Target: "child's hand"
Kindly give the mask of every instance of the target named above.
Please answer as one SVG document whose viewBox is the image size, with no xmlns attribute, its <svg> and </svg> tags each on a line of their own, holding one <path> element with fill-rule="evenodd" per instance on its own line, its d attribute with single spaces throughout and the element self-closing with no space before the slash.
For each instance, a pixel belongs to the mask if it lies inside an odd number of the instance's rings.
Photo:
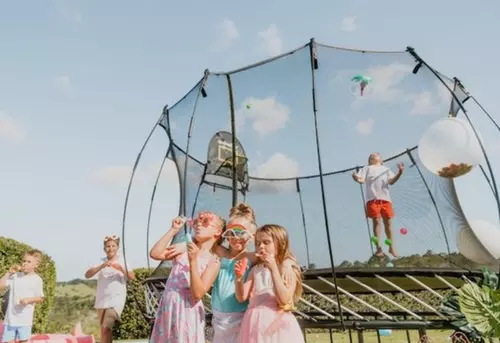
<svg viewBox="0 0 500 343">
<path fill-rule="evenodd" d="M 188 257 L 190 261 L 196 260 L 199 254 L 199 250 L 200 251 L 197 245 L 193 243 L 191 243 L 187 245 L 188 250 Z"/>
<path fill-rule="evenodd" d="M 176 232 L 178 232 L 182 227 L 185 223 L 186 222 L 186 218 L 178 216 L 172 222 L 172 226 L 171 228 Z"/>
<path fill-rule="evenodd" d="M 29 303 L 29 299 L 25 298 L 21 298 L 19 301 L 20 304 L 23 305 L 28 305 Z"/>
<path fill-rule="evenodd" d="M 235 266 L 234 267 L 234 272 L 236 276 L 236 277 L 239 281 L 244 275 L 248 267 L 248 260 L 247 258 L 243 258 L 236 262 Z"/>
<path fill-rule="evenodd" d="M 404 165 L 405 164 L 402 163 L 398 164 L 398 169 L 400 173 L 403 173 L 404 169 Z"/>
<path fill-rule="evenodd" d="M 17 265 L 12 266 L 9 270 L 9 274 L 14 274 L 20 271 L 21 269 L 21 267 Z"/>
<path fill-rule="evenodd" d="M 168 247 L 167 248 L 165 251 L 164 256 L 165 259 L 172 259 L 180 255 L 186 251 L 186 250 L 179 247 L 179 246 L 175 244 Z"/>
<path fill-rule="evenodd" d="M 354 181 L 358 181 L 359 180 L 359 176 L 357 174 L 355 170 L 352 174 L 352 179 L 353 177 Z"/>
<path fill-rule="evenodd" d="M 260 253 L 259 255 L 260 259 L 264 262 L 265 266 L 269 268 L 272 271 L 276 271 L 278 270 L 278 266 L 274 255 L 265 253 Z"/>
</svg>

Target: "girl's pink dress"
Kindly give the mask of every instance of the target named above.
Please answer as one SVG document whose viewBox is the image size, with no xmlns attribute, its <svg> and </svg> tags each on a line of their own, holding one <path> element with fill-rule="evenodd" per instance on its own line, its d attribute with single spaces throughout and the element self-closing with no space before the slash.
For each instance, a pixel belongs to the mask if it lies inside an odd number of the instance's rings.
<svg viewBox="0 0 500 343">
<path fill-rule="evenodd" d="M 284 312 L 279 308 L 278 303 L 273 287 L 273 283 L 270 270 L 261 264 L 259 264 L 252 269 L 254 281 L 252 295 L 249 306 L 242 321 L 240 333 L 240 343 L 301 343 L 305 342 L 301 329 L 295 317 L 292 312 Z"/>
<path fill-rule="evenodd" d="M 205 343 L 205 311 L 202 301 L 193 302 L 189 283 L 190 278 L 189 269 L 189 262 L 186 252 L 175 259 L 158 308 L 150 341 L 152 343 Z M 213 255 L 205 251 L 200 251 L 198 262 L 200 276 L 206 268 Z"/>
</svg>

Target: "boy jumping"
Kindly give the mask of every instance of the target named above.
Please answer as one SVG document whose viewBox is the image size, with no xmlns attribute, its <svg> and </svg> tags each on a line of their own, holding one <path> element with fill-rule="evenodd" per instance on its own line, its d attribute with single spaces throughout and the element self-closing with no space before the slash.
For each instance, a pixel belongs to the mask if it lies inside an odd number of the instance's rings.
<svg viewBox="0 0 500 343">
<path fill-rule="evenodd" d="M 381 245 L 380 218 L 383 219 L 386 236 L 390 241 L 389 253 L 397 258 L 397 254 L 393 244 L 393 238 L 391 226 L 391 219 L 394 215 L 389 189 L 389 185 L 395 184 L 401 176 L 404 170 L 404 164 L 398 164 L 398 173 L 394 174 L 391 169 L 384 166 L 382 159 L 379 153 L 372 153 L 369 157 L 368 164 L 357 172 L 355 171 L 352 176 L 355 181 L 361 184 L 366 183 L 366 216 L 372 219 L 374 236 L 377 238 L 377 249 L 375 254 L 378 258 L 384 256 Z"/>
<path fill-rule="evenodd" d="M 30 340 L 35 304 L 43 302 L 43 282 L 41 278 L 35 271 L 41 261 L 42 255 L 39 250 L 31 250 L 24 255 L 22 266 L 13 266 L 0 280 L 0 291 L 8 286 L 9 290 L 8 304 L 3 329 L 2 343 L 13 343 L 18 339 L 21 343 Z"/>
</svg>

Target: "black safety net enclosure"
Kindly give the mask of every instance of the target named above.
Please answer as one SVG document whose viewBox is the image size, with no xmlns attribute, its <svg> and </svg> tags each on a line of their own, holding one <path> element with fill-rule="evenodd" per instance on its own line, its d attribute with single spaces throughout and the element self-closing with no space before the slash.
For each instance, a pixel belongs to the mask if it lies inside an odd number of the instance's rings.
<svg viewBox="0 0 500 343">
<path fill-rule="evenodd" d="M 473 236 L 456 191 L 454 178 L 431 171 L 423 164 L 418 144 L 425 131 L 438 120 L 457 117 L 468 123 L 465 105 L 470 96 L 458 79 L 447 78 L 433 69 L 411 48 L 393 52 L 358 51 L 328 46 L 311 40 L 308 44 L 272 59 L 230 72 L 205 71 L 200 81 L 174 106 L 165 108 L 159 123 L 170 139 L 168 158 L 176 164 L 180 185 L 180 214 L 191 218 L 201 211 L 212 211 L 227 218 L 230 208 L 238 202 L 248 203 L 255 211 L 258 225 L 274 223 L 287 228 L 292 249 L 304 271 L 305 296 L 297 311 L 305 327 L 343 328 L 356 322 L 365 323 L 365 328 L 390 327 L 404 317 L 409 321 L 407 328 L 424 328 L 430 324 L 421 313 L 428 312 L 445 323 L 448 318 L 437 311 L 440 294 L 435 295 L 435 303 L 422 305 L 420 311 L 396 307 L 392 314 L 386 307 L 367 303 L 366 293 L 385 301 L 385 293 L 398 293 L 417 303 L 410 292 L 434 292 L 439 289 L 455 290 L 467 279 L 476 280 L 483 266 L 498 268 L 490 252 L 485 250 L 486 259 L 473 261 L 459 250 L 464 229 Z M 404 169 L 401 178 L 389 188 L 394 214 L 392 221 L 392 240 L 388 241 L 381 222 L 381 242 L 375 241 L 372 220 L 366 217 L 367 187 L 353 180 L 353 175 L 367 166 L 369 154 L 378 152 L 387 167 L 395 174 Z M 493 170 L 485 153 L 480 167 L 491 186 L 491 193 L 498 199 Z M 319 306 L 312 298 L 324 296 L 328 305 Z M 181 230 L 173 242 L 183 242 L 186 230 Z M 152 283 L 166 280 L 153 273 Z M 148 296 L 159 298 L 159 287 Z M 376 256 L 379 244 L 385 255 Z M 396 258 L 389 253 L 389 246 L 394 247 Z M 376 319 L 384 323 L 369 327 Z"/>
</svg>

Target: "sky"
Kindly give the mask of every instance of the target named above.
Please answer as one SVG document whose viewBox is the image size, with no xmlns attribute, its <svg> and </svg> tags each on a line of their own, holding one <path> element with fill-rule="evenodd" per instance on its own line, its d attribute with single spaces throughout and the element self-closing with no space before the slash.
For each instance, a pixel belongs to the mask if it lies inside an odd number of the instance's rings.
<svg viewBox="0 0 500 343">
<path fill-rule="evenodd" d="M 41 249 L 55 260 L 59 281 L 82 277 L 88 267 L 98 262 L 102 255 L 102 239 L 106 234 L 120 233 L 126 189 L 135 158 L 166 104 L 172 106 L 201 79 L 204 70 L 229 71 L 299 47 L 313 37 L 322 44 L 367 50 L 402 51 L 410 45 L 432 66 L 447 76 L 460 78 L 466 87 L 498 122 L 498 107 L 496 58 L 500 50 L 494 42 L 500 33 L 500 2 L 488 0 L 475 4 L 469 1 L 423 1 L 412 7 L 401 1 L 368 2 L 364 1 L 337 2 L 317 1 L 314 6 L 299 1 L 197 2 L 172 4 L 162 1 L 53 1 L 0 1 L 0 153 L 2 157 L 0 235 L 16 239 Z M 375 55 L 354 55 L 319 47 L 320 66 L 317 76 L 320 134 L 331 158 L 325 162 L 329 171 L 362 165 L 375 142 L 385 155 L 402 151 L 415 145 L 427 126 L 446 114 L 448 104 L 440 98 L 442 86 L 424 72 L 415 79 L 403 79 L 413 61 L 407 54 Z M 253 126 L 254 133 L 242 130 L 241 140 L 251 158 L 249 169 L 257 176 L 270 177 L 314 174 L 311 134 L 304 128 L 312 123 L 297 121 L 283 134 L 276 134 L 286 120 L 311 109 L 311 88 L 310 69 L 305 68 L 309 53 L 302 50 L 272 69 L 263 68 L 253 73 L 239 73 L 234 76 L 235 100 L 240 114 L 238 128 Z M 156 130 L 143 155 L 130 196 L 125 238 L 127 261 L 134 267 L 148 264 L 147 247 L 164 233 L 178 210 L 179 200 L 177 174 L 171 162 L 167 162 L 154 202 L 148 244 L 147 223 L 152 187 L 169 142 L 163 130 Z M 476 170 L 456 185 L 467 217 L 487 220 L 498 225 L 498 218 L 490 192 Z M 494 168 L 500 170 L 500 133 L 492 129 L 476 107 L 469 111 L 490 153 Z M 200 112 L 227 111 L 227 94 L 223 78 L 210 76 L 208 102 L 200 102 Z M 356 99 L 350 94 L 348 77 L 357 72 L 369 72 L 374 78 L 374 90 L 372 102 Z M 192 149 L 203 158 L 203 143 L 217 130 L 229 129 L 223 115 L 220 121 L 199 132 L 199 143 Z M 179 139 L 184 139 L 182 113 L 193 107 L 179 105 L 173 110 Z M 293 143 L 283 145 L 282 135 L 289 142 L 304 141 L 302 151 Z M 275 114 L 272 120 L 263 119 L 262 114 L 268 110 Z M 396 91 L 396 85 L 405 89 L 403 102 Z M 279 167 L 276 171 L 267 164 L 272 158 Z M 408 114 L 408 120 L 397 116 L 397 111 Z M 199 125 L 212 123 L 206 116 Z M 394 111 L 381 119 L 380 112 Z M 245 104 L 251 104 L 251 110 L 245 114 Z M 435 112 L 435 116 L 424 115 L 426 111 Z"/>
</svg>

